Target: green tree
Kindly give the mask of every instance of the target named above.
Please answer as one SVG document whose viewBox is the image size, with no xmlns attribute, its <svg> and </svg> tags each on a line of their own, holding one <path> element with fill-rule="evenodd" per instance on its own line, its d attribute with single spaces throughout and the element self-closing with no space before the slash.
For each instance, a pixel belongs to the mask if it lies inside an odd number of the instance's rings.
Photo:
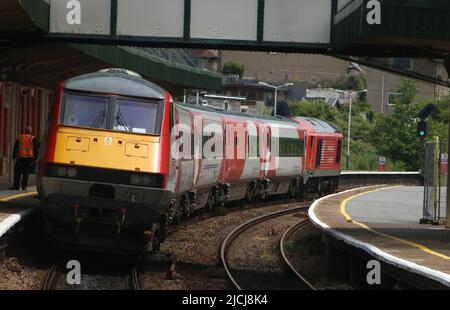
<svg viewBox="0 0 450 310">
<path fill-rule="evenodd" d="M 244 65 L 236 62 L 226 62 L 223 67 L 222 69 L 222 73 L 228 75 L 239 75 L 240 78 L 242 78 L 244 73 L 245 69 Z"/>
<path fill-rule="evenodd" d="M 351 140 L 350 149 L 350 170 L 376 170 L 378 165 L 378 156 L 386 156 L 386 170 L 391 171 L 418 171 L 421 167 L 421 159 L 423 155 L 423 145 L 417 135 L 417 117 L 419 110 L 434 100 L 418 97 L 418 82 L 407 79 L 402 79 L 397 86 L 397 92 L 401 94 L 394 100 L 395 107 L 393 114 L 389 116 L 384 116 L 373 111 L 371 106 L 366 100 L 356 100 L 352 106 Z M 291 114 L 295 116 L 313 117 L 333 123 L 342 133 L 344 137 L 344 150 L 342 158 L 342 166 L 344 170 L 347 157 L 348 107 L 337 110 L 324 102 L 317 102 L 302 101 L 289 103 Z M 441 141 L 448 141 L 450 95 L 436 101 L 437 109 L 427 120 L 428 128 L 427 141 L 432 141 L 434 136 L 439 136 Z"/>
<path fill-rule="evenodd" d="M 390 160 L 394 162 L 396 167 L 403 166 L 397 163 L 403 163 L 406 170 L 419 170 L 419 160 L 422 148 L 419 140 L 416 134 L 417 126 L 417 116 L 420 106 L 417 101 L 418 82 L 407 79 L 402 79 L 399 84 L 397 90 L 400 95 L 394 99 L 395 108 L 394 112 L 391 116 L 385 117 L 380 116 L 376 118 L 374 129 L 371 135 L 372 143 L 376 148 L 379 154 L 385 156 Z"/>
<path fill-rule="evenodd" d="M 323 120 L 333 123 L 337 121 L 339 115 L 338 111 L 325 102 L 321 101 L 320 102 L 302 101 L 297 102 L 290 102 L 289 107 L 290 111 L 293 116 L 301 116 L 317 118 Z"/>
</svg>

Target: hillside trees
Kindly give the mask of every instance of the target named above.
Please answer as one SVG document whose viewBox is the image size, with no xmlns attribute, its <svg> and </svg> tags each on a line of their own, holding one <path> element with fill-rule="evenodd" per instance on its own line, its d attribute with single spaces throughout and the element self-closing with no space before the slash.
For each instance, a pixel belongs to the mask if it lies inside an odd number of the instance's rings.
<svg viewBox="0 0 450 310">
<path fill-rule="evenodd" d="M 421 169 L 421 159 L 423 155 L 423 145 L 417 136 L 416 130 L 418 111 L 434 100 L 418 97 L 418 82 L 406 79 L 402 79 L 398 85 L 397 93 L 401 94 L 394 99 L 395 108 L 392 115 L 386 116 L 374 112 L 368 101 L 360 100 L 354 102 L 352 108 L 350 163 L 350 170 L 377 170 L 379 156 L 386 156 L 386 169 L 392 171 L 416 171 Z M 306 116 L 319 118 L 330 122 L 340 129 L 344 136 L 344 151 L 342 163 L 342 168 L 345 169 L 346 160 L 348 120 L 348 106 L 338 111 L 324 102 L 312 102 L 302 101 L 290 103 L 291 114 L 297 116 Z M 450 95 L 436 101 L 438 109 L 427 119 L 428 127 L 428 133 L 426 141 L 432 141 L 434 135 L 440 136 L 441 141 L 448 141 L 448 130 Z"/>
</svg>

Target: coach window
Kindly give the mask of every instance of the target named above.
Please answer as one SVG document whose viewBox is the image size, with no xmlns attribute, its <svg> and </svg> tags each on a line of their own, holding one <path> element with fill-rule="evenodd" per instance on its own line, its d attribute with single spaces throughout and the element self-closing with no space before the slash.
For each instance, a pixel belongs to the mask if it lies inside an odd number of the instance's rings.
<svg viewBox="0 0 450 310">
<path fill-rule="evenodd" d="M 261 152 L 260 145 L 260 137 L 261 136 L 257 135 L 257 150 L 256 154 L 257 152 L 257 157 L 260 157 Z"/>
<path fill-rule="evenodd" d="M 216 149 L 216 142 L 211 146 L 211 151 L 215 153 Z M 214 138 L 215 136 L 215 132 L 212 132 L 211 134 L 211 138 Z M 216 141 L 218 140 L 214 140 Z"/>
<path fill-rule="evenodd" d="M 281 137 L 279 139 L 279 157 L 284 157 L 286 151 L 285 148 L 286 148 L 285 139 Z"/>
<path fill-rule="evenodd" d="M 184 149 L 184 143 L 181 143 L 179 147 L 179 152 L 180 154 L 183 153 Z M 178 139 L 181 141 L 183 141 L 182 138 L 184 134 L 181 130 L 178 135 Z"/>
<path fill-rule="evenodd" d="M 216 151 L 216 145 L 217 141 L 218 140 L 214 139 L 216 133 L 214 132 L 212 132 L 208 135 L 203 135 L 202 138 L 202 144 L 203 150 L 205 150 L 205 146 L 208 141 L 213 140 L 214 142 L 211 146 L 207 151 L 212 151 L 210 152 L 215 153 Z M 216 157 L 212 158 L 207 158 L 205 153 L 203 151 L 203 159 L 216 159 Z"/>
</svg>

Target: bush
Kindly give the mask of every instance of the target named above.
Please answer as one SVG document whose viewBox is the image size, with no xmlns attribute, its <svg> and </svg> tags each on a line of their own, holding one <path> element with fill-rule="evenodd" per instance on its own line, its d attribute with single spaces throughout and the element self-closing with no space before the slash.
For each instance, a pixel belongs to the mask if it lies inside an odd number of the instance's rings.
<svg viewBox="0 0 450 310">
<path fill-rule="evenodd" d="M 240 78 L 242 78 L 244 73 L 245 68 L 243 64 L 238 63 L 234 62 L 225 62 L 222 71 L 223 74 L 228 75 L 239 75 Z"/>
<path fill-rule="evenodd" d="M 346 78 L 334 84 L 330 87 L 334 88 L 359 91 L 363 90 L 367 88 L 367 79 L 366 74 L 362 73 L 359 73 L 361 74 L 347 76 Z"/>
</svg>

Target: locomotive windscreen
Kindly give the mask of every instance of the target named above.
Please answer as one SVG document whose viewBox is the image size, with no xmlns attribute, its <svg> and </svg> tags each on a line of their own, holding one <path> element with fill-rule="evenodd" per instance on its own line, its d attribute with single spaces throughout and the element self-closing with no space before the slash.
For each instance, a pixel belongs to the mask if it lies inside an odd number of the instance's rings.
<svg viewBox="0 0 450 310">
<path fill-rule="evenodd" d="M 159 111 L 160 103 L 131 98 L 124 98 L 116 96 L 108 96 L 72 93 L 66 93 L 64 97 L 60 119 L 60 124 L 78 127 L 93 128 L 120 131 L 143 134 L 159 134 L 160 122 Z"/>
</svg>

